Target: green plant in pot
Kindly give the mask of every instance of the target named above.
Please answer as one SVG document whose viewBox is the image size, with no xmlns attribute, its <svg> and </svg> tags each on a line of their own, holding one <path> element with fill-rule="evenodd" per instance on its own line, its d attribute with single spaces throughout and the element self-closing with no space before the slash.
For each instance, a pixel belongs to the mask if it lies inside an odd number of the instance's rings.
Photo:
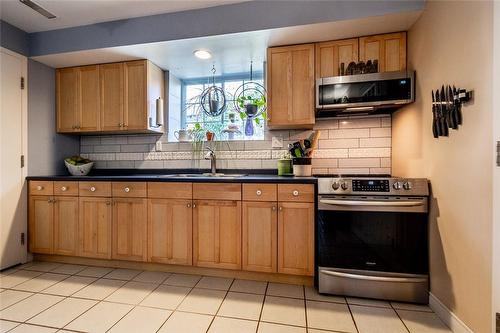
<svg viewBox="0 0 500 333">
<path fill-rule="evenodd" d="M 267 113 L 264 111 L 259 113 L 259 109 L 265 109 L 266 105 L 266 99 L 265 95 L 261 95 L 258 97 L 251 96 L 247 96 L 243 95 L 237 99 L 237 103 L 240 109 L 245 111 L 239 111 L 240 118 L 245 122 L 245 136 L 252 136 L 254 132 L 253 121 L 259 126 L 267 117 Z"/>
</svg>

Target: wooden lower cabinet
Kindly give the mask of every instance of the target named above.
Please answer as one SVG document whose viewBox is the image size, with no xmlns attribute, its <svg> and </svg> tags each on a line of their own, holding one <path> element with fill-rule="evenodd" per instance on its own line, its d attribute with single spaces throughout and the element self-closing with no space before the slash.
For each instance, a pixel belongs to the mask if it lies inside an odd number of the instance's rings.
<svg viewBox="0 0 500 333">
<path fill-rule="evenodd" d="M 301 275 L 313 275 L 314 269 L 314 203 L 292 202 L 279 202 L 278 227 L 278 273 Z"/>
<path fill-rule="evenodd" d="M 53 206 L 54 208 L 54 253 L 62 255 L 69 255 L 73 256 L 77 254 L 78 221 L 78 197 L 72 197 L 58 196 L 54 198 Z"/>
<path fill-rule="evenodd" d="M 268 272 L 273 273 L 277 272 L 277 225 L 278 219 L 276 202 L 257 202 L 250 201 L 243 202 L 242 211 L 242 269 L 249 271 Z"/>
<path fill-rule="evenodd" d="M 192 223 L 193 219 L 192 202 L 190 199 L 148 199 L 148 255 L 149 261 L 160 263 L 184 265 L 192 265 Z"/>
<path fill-rule="evenodd" d="M 53 198 L 48 196 L 30 196 L 29 205 L 29 248 L 30 252 L 37 253 L 52 254 L 54 249 L 54 211 Z"/>
<path fill-rule="evenodd" d="M 206 267 L 232 269 L 241 269 L 241 201 L 223 200 L 198 200 L 194 202 L 193 219 L 193 265 L 201 267 Z"/>
<path fill-rule="evenodd" d="M 79 197 L 79 228 L 78 255 L 84 257 L 107 259 L 111 259 L 112 227 L 112 213 L 111 198 Z"/>
<path fill-rule="evenodd" d="M 113 198 L 113 224 L 112 234 L 113 238 L 112 245 L 112 258 L 133 261 L 147 261 L 147 200 L 138 198 Z"/>
</svg>

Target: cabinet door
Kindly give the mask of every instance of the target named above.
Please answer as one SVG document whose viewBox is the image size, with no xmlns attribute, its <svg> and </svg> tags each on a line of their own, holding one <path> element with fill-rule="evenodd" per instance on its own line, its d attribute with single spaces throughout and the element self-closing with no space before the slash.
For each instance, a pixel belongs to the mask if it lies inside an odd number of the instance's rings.
<svg viewBox="0 0 500 333">
<path fill-rule="evenodd" d="M 54 206 L 52 201 L 52 197 L 44 196 L 30 196 L 29 207 L 29 247 L 31 252 L 36 253 L 52 254 L 54 247 L 53 229 L 54 227 Z"/>
<path fill-rule="evenodd" d="M 56 74 L 56 104 L 57 112 L 57 131 L 62 133 L 73 132 L 77 131 L 78 119 L 77 121 L 78 107 L 78 68 L 64 68 L 62 69 L 57 69 Z"/>
<path fill-rule="evenodd" d="M 241 201 L 212 200 L 199 200 L 194 203 L 193 220 L 193 265 L 201 267 L 207 267 L 231 269 L 241 269 Z"/>
<path fill-rule="evenodd" d="M 340 64 L 343 63 L 346 69 L 350 62 L 358 62 L 358 41 L 357 37 L 352 39 L 349 39 L 325 42 L 320 43 L 316 43 L 316 79 L 340 75 Z"/>
<path fill-rule="evenodd" d="M 243 211 L 242 228 L 242 269 L 250 271 L 269 272 L 273 273 L 277 272 L 277 202 L 243 202 L 242 207 Z"/>
<path fill-rule="evenodd" d="M 113 131 L 122 130 L 124 127 L 123 115 L 124 105 L 124 78 L 123 63 L 113 63 L 109 64 L 99 65 L 100 87 L 101 121 L 101 130 L 106 131 Z"/>
<path fill-rule="evenodd" d="M 314 269 L 314 203 L 279 202 L 278 229 L 278 272 L 282 273 L 300 275 L 313 275 Z"/>
<path fill-rule="evenodd" d="M 147 200 L 135 198 L 113 198 L 113 237 L 112 258 L 136 261 L 147 261 Z"/>
<path fill-rule="evenodd" d="M 79 104 L 78 123 L 79 131 L 86 132 L 100 130 L 100 101 L 99 78 L 99 66 L 94 65 L 92 66 L 87 66 L 79 67 Z"/>
<path fill-rule="evenodd" d="M 54 254 L 69 255 L 73 256 L 77 254 L 78 220 L 78 197 L 69 197 L 59 196 L 54 198 Z"/>
<path fill-rule="evenodd" d="M 395 33 L 362 37 L 359 40 L 359 57 L 360 61 L 364 61 L 378 59 L 379 63 L 379 72 L 397 71 L 406 70 L 406 32 L 398 32 L 400 33 Z"/>
<path fill-rule="evenodd" d="M 188 265 L 192 265 L 192 204 L 191 200 L 181 199 L 149 199 L 148 204 L 148 256 L 150 261 L 155 262 L 171 264 Z"/>
<path fill-rule="evenodd" d="M 112 227 L 112 219 L 111 198 L 79 197 L 79 228 L 78 255 L 85 257 L 107 259 L 111 259 L 111 247 L 112 239 L 111 235 Z"/>
<path fill-rule="evenodd" d="M 147 129 L 147 81 L 147 60 L 124 62 L 125 88 L 124 119 L 124 128 L 127 130 L 134 130 Z"/>
<path fill-rule="evenodd" d="M 314 89 L 315 83 L 314 76 L 314 44 L 304 44 L 293 46 L 270 48 L 268 50 L 268 79 L 267 77 L 268 99 L 269 125 L 272 128 L 312 128 L 315 122 L 315 112 Z"/>
</svg>

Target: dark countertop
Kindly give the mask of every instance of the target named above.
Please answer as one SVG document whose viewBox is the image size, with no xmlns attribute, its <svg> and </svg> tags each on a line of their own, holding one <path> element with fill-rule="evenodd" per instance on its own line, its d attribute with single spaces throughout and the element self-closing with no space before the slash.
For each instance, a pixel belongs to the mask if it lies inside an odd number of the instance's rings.
<svg viewBox="0 0 500 333">
<path fill-rule="evenodd" d="M 217 170 L 225 174 L 243 174 L 243 176 L 235 177 L 192 176 L 194 177 L 178 176 L 174 176 L 178 174 L 200 174 L 200 172 L 207 172 L 207 170 L 111 170 L 94 170 L 94 172 L 87 176 L 56 175 L 40 176 L 28 176 L 26 180 L 63 181 L 137 181 L 160 182 L 203 182 L 238 183 L 304 183 L 317 184 L 317 177 L 311 177 L 278 176 L 275 170 Z"/>
</svg>

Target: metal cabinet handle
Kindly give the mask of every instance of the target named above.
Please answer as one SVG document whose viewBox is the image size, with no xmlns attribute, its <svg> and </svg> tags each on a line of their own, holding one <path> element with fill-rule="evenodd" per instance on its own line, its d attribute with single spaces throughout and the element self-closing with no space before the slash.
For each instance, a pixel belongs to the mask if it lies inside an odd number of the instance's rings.
<svg viewBox="0 0 500 333">
<path fill-rule="evenodd" d="M 62 192 L 66 192 L 67 191 L 67 187 L 66 186 L 62 186 L 61 189 Z"/>
<path fill-rule="evenodd" d="M 192 206 L 194 207 L 192 208 L 196 208 L 196 204 L 194 202 Z"/>
<path fill-rule="evenodd" d="M 429 279 L 422 277 L 423 278 L 417 277 L 392 277 L 378 276 L 364 275 L 349 273 L 325 270 L 320 270 L 320 273 L 332 276 L 354 279 L 375 281 L 384 282 L 408 283 L 425 282 Z"/>
<path fill-rule="evenodd" d="M 129 193 L 130 192 L 130 188 L 129 187 L 125 187 L 124 190 L 124 192 Z"/>
<path fill-rule="evenodd" d="M 263 195 L 262 194 L 262 192 L 260 189 L 256 191 L 256 195 L 259 196 Z"/>
<path fill-rule="evenodd" d="M 52 199 L 49 198 L 47 201 L 48 203 L 52 203 Z"/>
<path fill-rule="evenodd" d="M 299 195 L 299 191 L 297 190 L 295 190 L 292 192 L 293 196 L 298 196 Z"/>
<path fill-rule="evenodd" d="M 283 209 L 284 208 L 280 206 L 279 209 L 279 211 L 282 211 Z"/>
<path fill-rule="evenodd" d="M 40 191 L 44 189 L 44 187 L 39 185 L 38 187 L 37 185 L 37 190 Z"/>
<path fill-rule="evenodd" d="M 109 205 L 107 206 L 111 205 L 111 202 L 110 201 L 106 201 L 106 205 Z"/>
<path fill-rule="evenodd" d="M 90 186 L 90 191 L 93 192 L 97 191 L 96 190 L 96 189 L 93 185 L 91 188 Z"/>
<path fill-rule="evenodd" d="M 276 211 L 276 207 L 274 206 L 272 206 L 272 211 Z"/>
<path fill-rule="evenodd" d="M 187 205 L 187 208 L 191 208 L 191 204 L 189 202 Z"/>
</svg>

